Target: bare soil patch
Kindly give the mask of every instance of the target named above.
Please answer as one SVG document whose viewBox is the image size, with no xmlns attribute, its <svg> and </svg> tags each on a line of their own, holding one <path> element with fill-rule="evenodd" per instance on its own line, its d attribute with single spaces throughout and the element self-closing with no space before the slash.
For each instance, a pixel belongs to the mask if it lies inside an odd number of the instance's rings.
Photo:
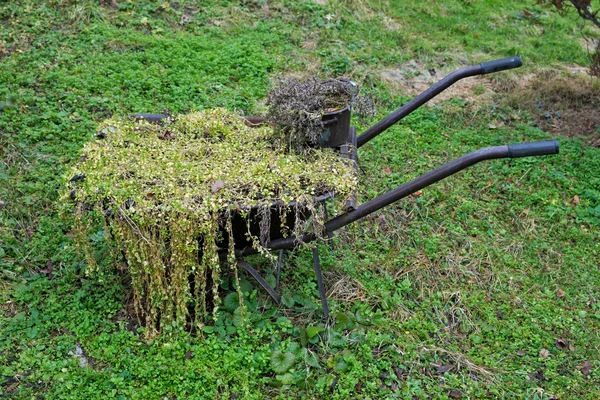
<svg viewBox="0 0 600 400">
<path fill-rule="evenodd" d="M 555 135 L 560 135 L 568 137 L 580 137 L 592 146 L 600 148 L 600 80 L 581 74 L 572 74 L 568 76 L 563 76 L 547 71 L 534 77 L 522 84 L 517 85 L 507 93 L 505 102 L 512 107 L 528 111 L 535 119 L 539 127 Z"/>
<path fill-rule="evenodd" d="M 396 91 L 411 96 L 417 95 L 424 91 L 445 76 L 457 69 L 444 66 L 440 68 L 428 68 L 423 64 L 414 60 L 412 60 L 401 65 L 397 68 L 391 68 L 385 69 L 380 72 L 380 77 L 392 91 Z M 491 101 L 491 96 L 493 95 L 492 84 L 489 79 L 482 77 L 473 77 L 462 80 L 460 83 L 450 87 L 429 102 L 428 104 L 437 104 L 455 97 L 461 98 L 470 101 Z"/>
</svg>

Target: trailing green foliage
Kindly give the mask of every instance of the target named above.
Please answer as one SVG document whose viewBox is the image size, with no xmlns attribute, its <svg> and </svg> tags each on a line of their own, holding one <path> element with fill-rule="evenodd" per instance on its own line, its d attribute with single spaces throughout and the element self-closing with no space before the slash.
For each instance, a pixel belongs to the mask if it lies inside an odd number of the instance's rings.
<svg viewBox="0 0 600 400">
<path fill-rule="evenodd" d="M 151 335 L 162 326 L 200 326 L 207 315 L 207 293 L 212 293 L 213 306 L 220 304 L 218 289 L 221 279 L 218 250 L 228 241 L 228 260 L 235 270 L 235 247 L 242 247 L 247 243 L 236 243 L 231 220 L 238 214 L 246 217 L 251 244 L 258 249 L 268 243 L 272 224 L 287 234 L 299 236 L 310 229 L 321 238 L 324 217 L 314 197 L 333 192 L 343 202 L 358 188 L 355 168 L 331 149 L 307 149 L 301 154 L 292 153 L 287 143 L 270 127 L 248 127 L 242 118 L 222 108 L 170 117 L 160 124 L 124 119 L 107 120 L 100 125 L 96 140 L 85 145 L 78 163 L 68 172 L 63 202 L 75 201 L 75 228 L 83 251 L 93 272 L 96 266 L 95 254 L 88 239 L 89 234 L 98 230 L 96 219 L 104 223 L 103 234 L 115 251 L 122 251 L 133 282 L 133 301 L 138 316 Z M 249 225 L 259 223 L 261 236 L 254 237 Z M 294 226 L 287 226 L 289 213 L 295 213 Z M 252 214 L 252 209 L 258 209 L 257 217 Z"/>
</svg>

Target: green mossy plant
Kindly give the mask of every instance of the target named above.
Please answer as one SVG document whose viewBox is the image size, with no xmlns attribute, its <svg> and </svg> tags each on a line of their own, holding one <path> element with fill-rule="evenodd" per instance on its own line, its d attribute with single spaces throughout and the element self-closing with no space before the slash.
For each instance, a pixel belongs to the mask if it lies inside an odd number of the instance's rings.
<svg viewBox="0 0 600 400">
<path fill-rule="evenodd" d="M 97 265 L 87 236 L 101 223 L 112 248 L 123 253 L 132 279 L 134 304 L 139 319 L 149 330 L 149 334 L 155 334 L 164 326 L 186 327 L 201 326 L 211 307 L 220 304 L 218 289 L 221 271 L 219 252 L 226 253 L 229 266 L 234 270 L 235 248 L 231 220 L 235 214 L 247 215 L 252 207 L 257 208 L 260 227 L 260 237 L 250 237 L 254 247 L 266 254 L 264 246 L 268 241 L 273 207 L 277 207 L 281 216 L 281 228 L 293 235 L 309 230 L 320 235 L 323 225 L 323 217 L 316 207 L 315 196 L 332 191 L 342 202 L 356 189 L 357 179 L 354 168 L 331 149 L 309 149 L 298 155 L 289 148 L 273 129 L 267 126 L 255 128 L 246 126 L 243 119 L 222 108 L 172 117 L 159 124 L 128 119 L 110 119 L 101 124 L 95 140 L 88 143 L 83 149 L 80 160 L 68 173 L 64 199 L 76 202 L 76 233 L 91 270 Z M 292 228 L 285 226 L 285 214 L 291 211 L 302 218 Z M 301 217 L 300 208 L 309 209 L 310 219 Z M 227 238 L 228 249 L 220 248 Z"/>
</svg>

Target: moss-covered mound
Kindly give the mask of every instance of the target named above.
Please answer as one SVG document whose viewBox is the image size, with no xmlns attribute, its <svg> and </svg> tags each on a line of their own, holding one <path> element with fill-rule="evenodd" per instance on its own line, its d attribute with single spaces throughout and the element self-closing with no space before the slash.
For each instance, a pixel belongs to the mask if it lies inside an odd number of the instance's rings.
<svg viewBox="0 0 600 400">
<path fill-rule="evenodd" d="M 252 244 L 262 250 L 272 223 L 284 223 L 285 218 L 275 222 L 270 221 L 273 207 L 277 203 L 278 215 L 298 211 L 290 203 L 301 204 L 311 217 L 297 222 L 294 227 L 281 227 L 292 234 L 307 230 L 318 232 L 322 227 L 323 219 L 314 203 L 314 196 L 332 191 L 340 204 L 356 189 L 357 179 L 353 167 L 331 149 L 310 149 L 301 154 L 291 151 L 270 127 L 251 128 L 245 125 L 243 119 L 224 109 L 215 109 L 171 118 L 160 124 L 124 119 L 108 119 L 100 127 L 95 139 L 84 147 L 80 161 L 70 171 L 65 197 L 76 203 L 76 230 L 91 269 L 96 265 L 88 236 L 102 222 L 104 237 L 115 251 L 115 257 L 123 258 L 132 277 L 134 301 L 140 321 L 154 332 L 167 325 L 180 327 L 200 325 L 209 311 L 209 303 L 219 305 L 218 286 L 220 279 L 219 251 L 226 253 L 231 266 L 234 256 L 234 244 L 231 220 L 234 216 L 249 215 L 250 207 L 258 208 L 258 221 L 248 221 L 261 225 L 260 237 L 251 237 Z M 219 249 L 219 243 L 228 243 L 228 249 Z"/>
</svg>

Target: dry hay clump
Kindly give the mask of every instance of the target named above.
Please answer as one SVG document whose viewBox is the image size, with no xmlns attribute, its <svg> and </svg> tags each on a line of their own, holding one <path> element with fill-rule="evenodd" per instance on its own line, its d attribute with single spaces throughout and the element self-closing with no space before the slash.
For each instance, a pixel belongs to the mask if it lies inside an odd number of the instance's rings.
<svg viewBox="0 0 600 400">
<path fill-rule="evenodd" d="M 269 93 L 267 98 L 268 116 L 269 121 L 281 133 L 287 145 L 299 153 L 308 148 L 317 146 L 324 126 L 322 119 L 324 114 L 341 110 L 348 106 L 354 108 L 358 115 L 374 115 L 374 103 L 369 97 L 358 96 L 359 88 L 354 82 L 343 79 L 333 79 L 322 81 L 315 78 L 304 80 L 293 78 L 282 78 L 278 83 Z"/>
<path fill-rule="evenodd" d="M 314 199 L 319 194 L 334 192 L 339 205 L 357 188 L 357 177 L 353 167 L 330 149 L 307 149 L 301 154 L 290 152 L 271 127 L 249 128 L 241 118 L 224 109 L 214 109 L 171 118 L 160 124 L 124 119 L 110 119 L 101 124 L 96 139 L 85 146 L 80 160 L 68 174 L 64 197 L 66 204 L 75 203 L 75 230 L 92 271 L 97 266 L 88 236 L 101 226 L 105 239 L 118 257 L 123 256 L 132 279 L 135 308 L 141 323 L 153 334 L 166 326 L 188 327 L 201 326 L 211 307 L 220 304 L 218 289 L 221 267 L 218 254 L 225 255 L 236 278 L 232 219 L 253 214 L 260 224 L 260 235 L 250 235 L 250 220 L 247 224 L 250 244 L 264 253 L 272 223 L 290 235 L 308 231 L 318 233 L 322 231 L 323 217 Z M 292 212 L 296 215 L 294 226 L 284 226 Z M 272 222 L 271 215 L 282 215 Z M 279 214 L 271 214 L 275 207 Z"/>
</svg>

